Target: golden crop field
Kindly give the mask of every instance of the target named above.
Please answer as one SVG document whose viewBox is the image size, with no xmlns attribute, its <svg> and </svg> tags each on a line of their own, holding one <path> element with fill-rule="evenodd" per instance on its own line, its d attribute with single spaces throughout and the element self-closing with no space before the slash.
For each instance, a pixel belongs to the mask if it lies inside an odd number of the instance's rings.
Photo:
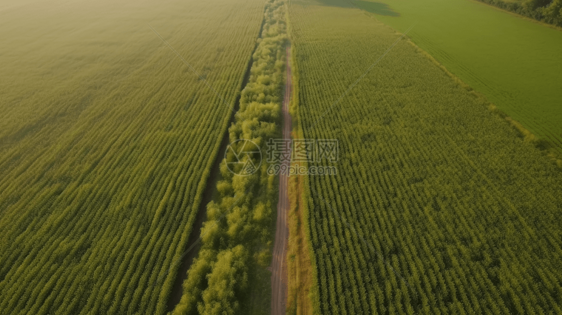
<svg viewBox="0 0 562 315">
<path fill-rule="evenodd" d="M 344 1 L 299 0 L 289 2 L 289 16 L 298 92 L 298 103 L 295 109 L 301 136 L 307 139 L 338 139 L 340 144 L 337 176 L 308 176 L 308 185 L 303 193 L 307 206 L 305 224 L 310 242 L 315 285 L 312 290 L 314 311 L 323 314 L 556 314 L 562 311 L 562 173 L 549 157 L 522 138 L 503 118 L 489 110 L 487 101 L 452 77 L 424 53 L 385 25 Z"/>
<path fill-rule="evenodd" d="M 159 1 L 66 1 L 4 1 L 0 7 L 0 290 L 0 314 L 121 314 L 128 313 L 163 314 L 177 272 L 178 262 L 185 247 L 209 173 L 236 102 L 263 20 L 264 0 Z"/>
</svg>

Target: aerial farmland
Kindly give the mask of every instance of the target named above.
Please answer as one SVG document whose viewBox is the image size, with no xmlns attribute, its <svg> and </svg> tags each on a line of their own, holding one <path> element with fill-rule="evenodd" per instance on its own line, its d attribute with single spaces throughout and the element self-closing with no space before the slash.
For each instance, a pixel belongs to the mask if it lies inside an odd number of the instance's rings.
<svg viewBox="0 0 562 315">
<path fill-rule="evenodd" d="M 562 314 L 562 0 L 143 0 L 89 1 L 77 0 L 5 0 L 0 8 L 0 314 L 500 314 Z"/>
</svg>

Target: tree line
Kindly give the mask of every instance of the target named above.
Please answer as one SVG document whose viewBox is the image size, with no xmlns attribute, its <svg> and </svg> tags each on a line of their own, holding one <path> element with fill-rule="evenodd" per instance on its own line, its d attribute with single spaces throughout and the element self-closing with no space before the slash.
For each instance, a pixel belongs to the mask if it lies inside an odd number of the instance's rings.
<svg viewBox="0 0 562 315">
<path fill-rule="evenodd" d="M 532 18 L 539 21 L 558 26 L 562 26 L 562 0 L 527 0 L 519 2 L 517 1 L 491 0 L 478 0 L 485 3 L 490 4 L 509 11 Z"/>
<path fill-rule="evenodd" d="M 278 189 L 277 177 L 267 174 L 267 163 L 264 155 L 259 169 L 254 173 L 243 176 L 233 173 L 227 166 L 227 162 L 237 161 L 233 154 L 228 154 L 220 165 L 221 180 L 217 183 L 218 199 L 207 204 L 207 219 L 201 230 L 201 249 L 189 270 L 183 286 L 183 297 L 172 314 L 235 314 L 240 313 L 249 291 L 249 275 L 253 268 L 265 268 L 270 264 L 271 258 L 272 232 Z M 285 17 L 285 3 L 281 0 L 269 0 L 265 7 L 263 30 L 256 49 L 252 57 L 249 82 L 241 92 L 240 107 L 235 116 L 235 121 L 228 130 L 230 142 L 237 150 L 247 142 L 237 140 L 248 140 L 260 147 L 263 154 L 265 154 L 267 141 L 271 138 L 280 136 L 280 118 L 281 98 L 285 75 L 285 44 L 287 39 Z M 242 163 L 252 159 L 252 165 L 259 165 L 258 156 L 244 155 Z"/>
</svg>

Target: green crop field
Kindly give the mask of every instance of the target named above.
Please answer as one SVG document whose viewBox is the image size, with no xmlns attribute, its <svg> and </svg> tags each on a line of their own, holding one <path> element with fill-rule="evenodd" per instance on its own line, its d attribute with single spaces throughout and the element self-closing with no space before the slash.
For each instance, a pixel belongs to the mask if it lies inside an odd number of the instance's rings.
<svg viewBox="0 0 562 315">
<path fill-rule="evenodd" d="M 423 314 L 562 314 L 562 31 L 554 26 L 562 24 L 562 0 L 260 0 L 5 0 L 0 2 L 0 314 L 296 315 Z M 547 25 L 483 3 L 498 5 L 554 25 Z"/>
<path fill-rule="evenodd" d="M 405 0 L 349 0 L 355 5 L 374 14 L 377 19 L 403 33 L 413 25 L 412 29 L 408 34 L 417 45 L 428 52 L 450 71 L 477 91 L 483 94 L 493 103 L 536 135 L 551 142 L 562 152 L 562 88 L 560 82 L 562 78 L 562 31 L 554 29 L 476 1 L 468 0 L 425 0 L 421 1 Z"/>
<path fill-rule="evenodd" d="M 3 1 L 0 8 L 0 314 L 164 314 L 167 303 L 210 170 L 227 127 L 260 31 L 265 3 L 260 0 L 218 0 L 52 1 Z"/>
<path fill-rule="evenodd" d="M 562 312 L 562 173 L 545 154 L 523 140 L 504 119 L 488 110 L 489 103 L 476 93 L 470 92 L 415 47 L 400 38 L 392 29 L 344 1 L 290 1 L 289 14 L 298 86 L 298 103 L 295 110 L 300 131 L 305 139 L 339 139 L 338 176 L 309 176 L 304 196 L 307 203 L 307 232 L 310 239 L 315 285 L 312 290 L 314 310 L 322 314 L 545 314 Z M 419 20 L 413 38 L 420 38 L 430 22 Z M 497 76 L 513 80 L 502 84 L 518 86 L 518 80 L 502 73 Z M 555 79 L 551 68 L 539 68 L 546 78 Z M 546 55 L 536 61 L 548 63 L 556 56 Z M 467 52 L 463 55 L 476 58 L 470 45 L 465 45 Z M 440 33 L 455 33 L 453 27 L 441 29 Z M 448 10 L 435 9 L 445 20 Z M 544 36 L 559 36 L 546 28 Z M 532 100 L 537 109 L 543 105 L 539 100 Z M 466 16 L 466 31 L 478 21 L 470 24 Z M 529 29 L 534 32 L 536 26 L 530 23 Z M 520 27 L 512 24 L 504 29 Z"/>
</svg>

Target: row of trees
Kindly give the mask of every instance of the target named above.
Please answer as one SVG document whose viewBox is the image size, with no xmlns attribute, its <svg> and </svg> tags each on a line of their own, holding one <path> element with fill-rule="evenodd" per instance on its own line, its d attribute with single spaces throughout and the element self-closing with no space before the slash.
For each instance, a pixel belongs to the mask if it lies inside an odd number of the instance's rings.
<svg viewBox="0 0 562 315">
<path fill-rule="evenodd" d="M 107 32 L 115 11 L 103 12 L 104 23 L 89 23 L 69 27 L 66 13 L 55 22 L 51 20 L 52 9 L 41 21 L 47 29 L 56 23 L 55 32 L 61 36 L 55 47 L 63 50 L 65 59 L 46 53 L 37 60 L 35 55 L 19 55 L 19 64 L 37 68 L 64 60 L 64 67 L 52 69 L 56 78 L 44 89 L 36 90 L 35 78 L 14 77 L 14 82 L 23 82 L 32 89 L 32 93 L 14 89 L 4 90 L 10 96 L 0 103 L 2 135 L 19 141 L 0 150 L 0 314 L 164 314 L 180 260 L 195 218 L 209 172 L 221 144 L 217 142 L 227 130 L 231 112 L 242 84 L 248 58 L 254 48 L 262 19 L 263 2 L 259 0 L 240 3 L 219 0 L 211 2 L 145 3 L 147 7 L 158 7 L 158 14 L 169 17 L 160 20 L 149 10 L 130 13 L 135 17 L 152 21 L 154 27 L 185 60 L 193 65 L 197 74 L 206 74 L 206 81 L 214 90 L 210 90 L 149 28 L 139 29 L 138 24 L 119 19 L 119 32 Z M 90 11 L 75 12 L 87 21 L 96 21 Z M 12 127 L 12 120 L 21 116 L 30 121 Z M 179 11 L 197 15 L 200 19 L 186 19 Z M 91 104 L 81 104 L 84 95 L 92 95 Z M 245 253 L 233 250 L 231 257 L 237 257 Z M 74 78 L 65 83 L 57 80 L 68 76 Z M 44 67 L 39 77 L 50 76 Z M 115 8 L 107 2 L 98 8 Z M 45 49 L 53 48 L 46 39 Z M 72 13 L 72 24 L 79 18 Z M 233 259 L 225 254 L 223 260 Z"/>
<path fill-rule="evenodd" d="M 264 268 L 270 264 L 271 256 L 272 233 L 271 228 L 274 218 L 277 196 L 277 188 L 276 177 L 267 174 L 267 163 L 264 155 L 259 168 L 255 173 L 234 174 L 226 164 L 230 162 L 238 162 L 230 150 L 221 164 L 220 172 L 222 179 L 216 184 L 220 195 L 217 202 L 213 201 L 207 205 L 207 219 L 201 230 L 201 250 L 188 272 L 188 276 L 183 285 L 184 295 L 172 314 L 235 314 L 243 311 L 248 292 L 249 274 L 257 268 Z M 267 141 L 280 135 L 280 115 L 281 97 L 284 80 L 285 48 L 286 38 L 285 5 L 283 0 L 271 0 L 266 3 L 263 30 L 253 57 L 249 81 L 241 94 L 239 111 L 235 114 L 235 121 L 229 129 L 229 139 L 237 153 L 243 145 L 257 144 L 265 154 Z M 242 155 L 242 164 L 260 165 L 259 155 Z M 234 171 L 240 171 L 241 166 Z M 251 140 L 247 142 L 237 140 Z"/>
<path fill-rule="evenodd" d="M 519 2 L 517 1 L 491 0 L 478 0 L 516 13 L 541 21 L 558 26 L 562 26 L 562 0 L 527 0 Z"/>
<path fill-rule="evenodd" d="M 306 193 L 309 211 L 308 224 L 319 296 L 314 302 L 318 312 L 325 314 L 474 314 L 537 314 L 562 312 L 562 233 L 562 194 L 562 172 L 531 143 L 521 138 L 505 120 L 489 111 L 487 102 L 464 88 L 408 43 L 400 42 L 367 74 L 365 70 L 390 47 L 397 37 L 392 31 L 353 11 L 339 10 L 336 16 L 330 7 L 294 5 L 290 8 L 293 49 L 298 68 L 298 123 L 307 139 L 339 139 L 340 151 L 337 176 L 310 176 Z M 362 75 L 366 75 L 349 91 L 348 87 Z"/>
</svg>

